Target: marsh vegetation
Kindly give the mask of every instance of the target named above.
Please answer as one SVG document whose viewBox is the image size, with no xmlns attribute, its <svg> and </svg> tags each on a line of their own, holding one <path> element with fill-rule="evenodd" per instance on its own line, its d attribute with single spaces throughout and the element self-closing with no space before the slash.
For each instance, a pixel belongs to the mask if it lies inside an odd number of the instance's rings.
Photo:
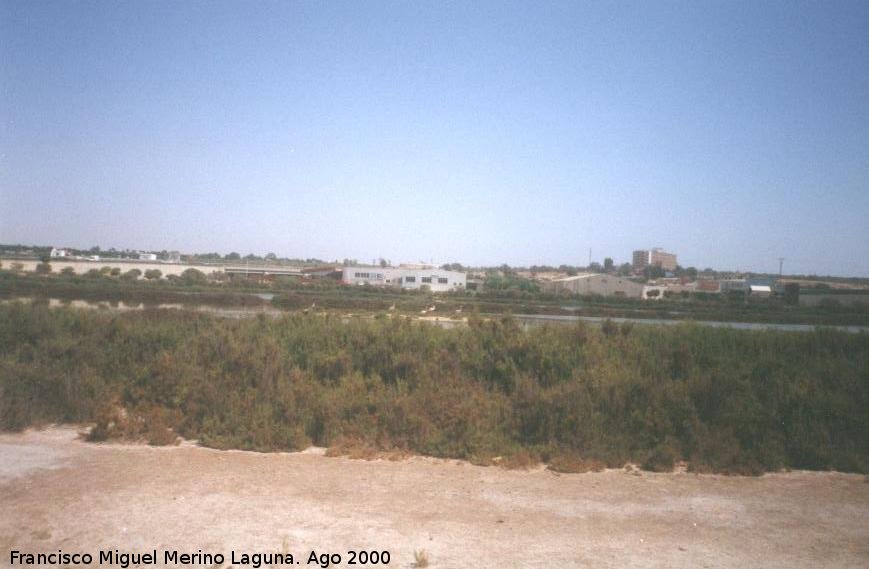
<svg viewBox="0 0 869 569">
<path fill-rule="evenodd" d="M 349 448 L 356 446 L 491 463 L 496 457 L 517 463 L 545 461 L 560 469 L 585 468 L 597 461 L 616 467 L 632 461 L 653 470 L 666 470 L 682 459 L 698 471 L 752 473 L 783 468 L 833 469 L 866 472 L 869 461 L 869 336 L 821 330 L 811 333 L 753 332 L 690 326 L 544 326 L 524 332 L 513 318 L 483 320 L 472 316 L 467 327 L 444 329 L 398 317 L 347 321 L 328 315 L 301 314 L 236 321 L 191 312 L 150 310 L 116 314 L 11 303 L 0 306 L 0 427 L 11 431 L 50 422 L 95 423 L 92 438 L 139 438 L 155 444 L 171 443 L 179 435 L 212 447 L 268 451 L 301 449 L 311 444 Z"/>
<path fill-rule="evenodd" d="M 310 279 L 283 276 L 271 282 L 226 279 L 224 274 L 206 275 L 192 268 L 172 278 L 140 278 L 148 275 L 113 274 L 109 266 L 81 275 L 65 273 L 26 274 L 0 268 L 0 298 L 17 298 L 28 297 L 73 300 L 120 302 L 155 306 L 162 303 L 227 307 L 257 307 L 266 304 L 288 312 L 305 310 L 314 307 L 321 310 L 372 314 L 382 312 L 417 314 L 434 306 L 437 317 L 476 312 L 486 315 L 517 314 L 762 323 L 869 326 L 869 303 L 858 302 L 848 305 L 832 302 L 810 306 L 801 306 L 781 297 L 757 300 L 738 294 L 713 294 L 699 293 L 669 296 L 655 301 L 613 297 L 543 294 L 532 281 L 515 279 L 508 281 L 495 279 L 492 287 L 481 292 L 464 291 L 436 294 L 424 291 L 345 286 L 330 278 Z M 274 296 L 270 303 L 254 293 L 267 293 Z"/>
</svg>

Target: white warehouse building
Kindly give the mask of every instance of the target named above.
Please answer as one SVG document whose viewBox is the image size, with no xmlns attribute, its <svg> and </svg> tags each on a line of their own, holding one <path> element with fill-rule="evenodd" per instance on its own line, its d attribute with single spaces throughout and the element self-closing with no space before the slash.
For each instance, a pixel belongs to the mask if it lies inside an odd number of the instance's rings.
<svg viewBox="0 0 869 569">
<path fill-rule="evenodd" d="M 621 277 L 605 274 L 586 273 L 554 280 L 542 284 L 542 288 L 546 293 L 557 294 L 565 293 L 583 295 L 591 295 L 649 299 L 662 297 L 665 288 L 645 285 Z"/>
<path fill-rule="evenodd" d="M 456 290 L 464 290 L 466 286 L 466 273 L 441 269 L 427 265 L 401 265 L 397 267 L 344 267 L 342 273 L 342 283 L 350 285 L 364 285 L 390 287 L 415 290 L 426 287 L 433 292 L 444 292 Z"/>
</svg>

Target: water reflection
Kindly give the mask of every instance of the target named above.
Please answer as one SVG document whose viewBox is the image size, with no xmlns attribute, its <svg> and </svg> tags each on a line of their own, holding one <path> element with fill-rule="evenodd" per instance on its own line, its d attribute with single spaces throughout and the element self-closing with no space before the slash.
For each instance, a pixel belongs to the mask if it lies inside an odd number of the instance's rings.
<svg viewBox="0 0 869 569">
<path fill-rule="evenodd" d="M 96 301 L 47 298 L 19 297 L 0 301 L 1 302 L 21 301 L 51 307 L 68 307 L 86 309 L 111 310 L 117 312 L 138 311 L 148 309 L 188 310 L 232 318 L 249 318 L 262 314 L 267 316 L 278 317 L 288 313 L 268 304 L 254 306 L 224 307 L 199 304 L 165 303 L 147 303 L 115 301 Z M 675 325 L 688 322 L 703 326 L 722 327 L 745 330 L 772 330 L 798 332 L 812 332 L 818 327 L 811 324 L 789 324 L 712 321 L 695 321 L 691 320 L 617 317 L 604 317 L 569 315 L 541 315 L 519 314 L 513 316 L 523 328 L 527 329 L 548 324 L 563 325 L 571 325 L 578 321 L 598 325 L 608 320 L 618 324 L 625 323 L 644 325 Z M 426 316 L 413 319 L 449 329 L 467 325 L 467 318 L 454 319 L 448 317 Z M 869 326 L 848 326 L 836 325 L 820 327 L 854 333 L 869 332 Z M 348 321 L 352 318 L 372 318 L 372 315 L 356 315 L 343 320 Z M 254 295 L 266 301 L 267 293 Z"/>
</svg>

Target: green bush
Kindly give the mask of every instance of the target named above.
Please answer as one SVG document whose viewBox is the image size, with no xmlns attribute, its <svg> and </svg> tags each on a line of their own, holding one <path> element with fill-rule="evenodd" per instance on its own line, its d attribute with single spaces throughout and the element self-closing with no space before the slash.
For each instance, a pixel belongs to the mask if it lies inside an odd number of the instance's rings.
<svg viewBox="0 0 869 569">
<path fill-rule="evenodd" d="M 520 465 L 539 458 L 562 470 L 582 470 L 584 464 L 620 466 L 629 460 L 652 470 L 671 470 L 676 461 L 687 460 L 692 470 L 751 474 L 784 468 L 834 469 L 867 473 L 869 451 L 869 336 L 824 330 L 808 333 L 750 331 L 694 326 L 544 326 L 525 331 L 511 318 L 485 320 L 472 316 L 467 327 L 445 329 L 396 317 L 349 321 L 323 314 L 232 320 L 192 312 L 151 310 L 118 314 L 10 303 L 0 305 L 0 429 L 15 430 L 51 422 L 96 422 L 94 438 L 135 438 L 157 444 L 174 442 L 176 434 L 219 448 L 289 450 L 354 440 L 360 448 L 404 451 L 490 463 L 495 456 Z"/>
</svg>

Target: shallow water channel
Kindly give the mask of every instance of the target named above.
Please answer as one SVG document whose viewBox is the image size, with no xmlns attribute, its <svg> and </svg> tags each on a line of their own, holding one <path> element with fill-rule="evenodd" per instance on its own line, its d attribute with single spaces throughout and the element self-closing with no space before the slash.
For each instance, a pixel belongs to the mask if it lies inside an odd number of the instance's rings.
<svg viewBox="0 0 869 569">
<path fill-rule="evenodd" d="M 642 325 L 675 325 L 688 322 L 703 326 L 722 327 L 746 330 L 771 330 L 795 332 L 810 332 L 820 327 L 852 333 L 869 332 L 869 327 L 844 325 L 820 326 L 809 324 L 755 323 L 718 321 L 698 321 L 694 320 L 615 317 L 598 317 L 594 316 L 513 314 L 513 316 L 525 329 L 546 324 L 570 325 L 578 320 L 598 325 L 608 320 L 618 324 L 627 323 Z M 147 309 L 161 309 L 190 310 L 230 318 L 248 318 L 263 314 L 267 316 L 278 317 L 288 313 L 267 303 L 256 306 L 226 307 L 201 304 L 161 303 L 157 304 L 127 303 L 120 301 L 92 301 L 49 298 L 47 302 L 49 307 L 68 307 L 119 312 L 136 311 Z M 450 328 L 467 325 L 467 319 L 432 315 L 417 319 L 446 328 Z M 5 302 L 20 301 L 24 302 L 45 301 L 31 297 L 20 297 L 0 301 Z M 274 295 L 256 294 L 260 298 L 267 301 Z M 346 318 L 357 317 L 366 317 L 361 315 L 353 315 Z M 499 315 L 482 315 L 495 317 Z"/>
</svg>

